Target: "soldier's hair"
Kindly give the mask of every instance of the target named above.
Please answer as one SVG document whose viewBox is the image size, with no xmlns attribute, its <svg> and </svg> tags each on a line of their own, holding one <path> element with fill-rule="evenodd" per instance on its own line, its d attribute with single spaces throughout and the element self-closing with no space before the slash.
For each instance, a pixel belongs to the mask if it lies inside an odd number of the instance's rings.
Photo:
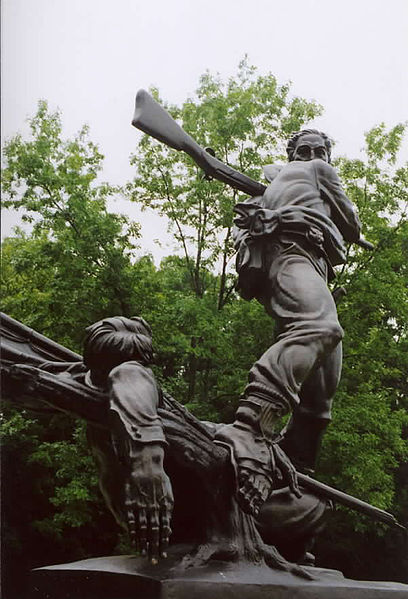
<svg viewBox="0 0 408 599">
<path fill-rule="evenodd" d="M 108 372 L 123 362 L 135 360 L 144 365 L 150 364 L 153 360 L 152 333 L 149 324 L 142 318 L 137 317 L 129 318 L 119 316 L 104 319 L 95 323 L 87 328 L 84 344 L 83 359 L 84 363 L 91 371 Z"/>
<path fill-rule="evenodd" d="M 318 130 L 314 129 L 303 129 L 292 134 L 287 144 L 286 150 L 288 157 L 288 162 L 293 161 L 294 153 L 299 139 L 305 135 L 312 134 L 319 135 L 323 139 L 328 155 L 328 162 L 331 163 L 331 153 L 332 143 L 329 137 L 324 133 Z"/>
</svg>

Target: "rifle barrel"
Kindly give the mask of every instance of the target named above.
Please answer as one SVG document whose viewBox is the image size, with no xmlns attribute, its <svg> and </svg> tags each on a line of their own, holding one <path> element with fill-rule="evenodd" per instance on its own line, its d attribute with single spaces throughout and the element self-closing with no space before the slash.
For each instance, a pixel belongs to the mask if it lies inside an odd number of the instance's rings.
<svg viewBox="0 0 408 599">
<path fill-rule="evenodd" d="M 306 475 L 299 473 L 297 474 L 299 483 L 313 491 L 317 494 L 330 499 L 340 504 L 365 514 L 378 521 L 381 521 L 387 524 L 404 530 L 404 531 L 408 530 L 404 526 L 399 523 L 393 515 L 385 511 L 370 504 L 345 493 L 329 486 Z"/>
</svg>

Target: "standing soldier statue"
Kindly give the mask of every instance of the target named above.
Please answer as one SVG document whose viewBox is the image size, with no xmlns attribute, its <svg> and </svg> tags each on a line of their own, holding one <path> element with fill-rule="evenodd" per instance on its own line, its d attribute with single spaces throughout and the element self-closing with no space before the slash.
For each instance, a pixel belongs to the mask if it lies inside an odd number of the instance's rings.
<svg viewBox="0 0 408 599">
<path fill-rule="evenodd" d="M 247 385 L 237 413 L 237 422 L 220 433 L 220 438 L 232 444 L 239 470 L 240 461 L 250 459 L 245 450 L 238 422 L 242 421 L 268 438 L 279 442 L 279 448 L 285 452 L 298 470 L 310 473 L 314 468 L 322 434 L 330 421 L 332 399 L 340 379 L 342 356 L 341 341 L 344 334 L 338 320 L 335 301 L 326 284 L 334 278 L 333 266 L 344 263 L 346 258 L 345 242 L 366 243 L 360 236 L 361 225 L 355 209 L 345 194 L 335 170 L 330 164 L 331 144 L 327 136 L 315 130 L 307 129 L 293 134 L 287 145 L 289 163 L 284 166 L 266 166 L 264 172 L 270 183 L 263 194 L 236 205 L 235 242 L 237 252 L 238 288 L 245 299 L 256 297 L 276 322 L 277 340 L 251 368 Z M 273 426 L 289 409 L 293 414 L 281 435 L 277 436 Z M 265 484 L 263 494 L 253 491 L 259 506 L 271 489 Z M 259 488 L 260 474 L 253 463 L 251 481 Z M 245 465 L 241 473 L 248 498 L 248 471 Z"/>
<path fill-rule="evenodd" d="M 361 236 L 361 225 L 354 206 L 345 194 L 335 169 L 331 165 L 331 142 L 325 134 L 313 129 L 307 129 L 293 134 L 287 145 L 288 165 L 267 165 L 263 170 L 269 183 L 268 188 L 223 164 L 186 134 L 144 90 L 137 94 L 133 125 L 178 150 L 186 151 L 207 174 L 251 195 L 250 199 L 236 206 L 234 238 L 237 255 L 238 289 L 244 299 L 256 298 L 277 323 L 277 340 L 251 368 L 248 383 L 236 414 L 236 421 L 217 432 L 217 441 L 231 447 L 238 483 L 238 495 L 243 508 L 257 514 L 283 471 L 293 493 L 299 495 L 294 464 L 299 471 L 313 473 L 322 435 L 331 419 L 331 403 L 341 375 L 343 331 L 339 323 L 334 299 L 327 285 L 334 277 L 333 267 L 346 262 L 346 243 L 356 243 L 368 249 L 374 247 Z M 290 409 L 292 413 L 289 423 L 279 435 L 275 425 Z"/>
</svg>

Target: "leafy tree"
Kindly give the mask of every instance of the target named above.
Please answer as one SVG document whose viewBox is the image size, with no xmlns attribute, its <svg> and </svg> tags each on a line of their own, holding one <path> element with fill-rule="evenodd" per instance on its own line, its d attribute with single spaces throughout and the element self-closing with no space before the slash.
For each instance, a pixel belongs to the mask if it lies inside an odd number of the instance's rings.
<svg viewBox="0 0 408 599">
<path fill-rule="evenodd" d="M 72 141 L 63 139 L 61 118 L 58 112 L 50 112 L 45 102 L 40 102 L 37 113 L 30 121 L 31 136 L 27 141 L 18 135 L 5 143 L 2 187 L 5 206 L 23 209 L 25 220 L 33 223 L 32 232 L 28 235 L 19 230 L 3 243 L 2 281 L 3 311 L 70 348 L 80 350 L 84 328 L 97 319 L 115 314 L 133 315 L 141 303 L 147 304 L 143 294 L 135 291 L 135 281 L 142 269 L 149 267 L 147 258 L 139 268 L 131 263 L 140 227 L 121 216 L 109 213 L 106 208 L 107 199 L 119 193 L 119 189 L 97 181 L 103 158 L 98 149 L 89 139 L 85 126 Z M 84 441 L 83 426 L 64 416 L 28 418 L 27 414 L 5 405 L 2 424 L 2 467 L 7 483 L 3 487 L 3 513 L 7 522 L 3 528 L 5 571 L 14 587 L 21 578 L 16 571 L 49 562 L 89 555 L 95 551 L 93 538 L 97 535 L 101 552 L 111 552 L 116 542 L 117 531 L 96 490 L 96 473 Z M 15 596 L 21 596 L 19 588 L 15 588 Z"/>
<path fill-rule="evenodd" d="M 63 140 L 61 118 L 58 112 L 50 112 L 45 102 L 39 102 L 37 114 L 30 120 L 31 139 L 27 141 L 18 135 L 6 142 L 3 155 L 5 167 L 2 171 L 2 186 L 4 206 L 23 209 L 23 220 L 31 222 L 34 228 L 29 236 L 20 231 L 4 243 L 4 309 L 14 316 L 52 336 L 63 344 L 78 346 L 78 333 L 90 322 L 108 314 L 117 313 L 131 315 L 135 308 L 131 296 L 134 284 L 131 260 L 139 233 L 139 226 L 124 217 L 107 212 L 106 200 L 120 193 L 120 189 L 96 181 L 102 166 L 103 157 L 94 143 L 89 140 L 88 127 L 83 127 L 73 140 Z"/>
<path fill-rule="evenodd" d="M 104 505 L 97 490 L 95 469 L 85 443 L 83 423 L 72 425 L 71 418 L 60 416 L 29 416 L 23 411 L 18 411 L 3 403 L 3 413 L 0 425 L 3 481 L 1 496 L 2 505 L 2 586 L 4 597 L 20 599 L 25 596 L 28 574 L 31 568 L 53 563 L 68 561 L 92 555 L 111 553 L 117 542 L 117 527 Z"/>
<path fill-rule="evenodd" d="M 254 302 L 248 303 L 234 296 L 234 300 L 227 303 L 222 310 L 218 310 L 215 298 L 219 278 L 206 270 L 207 290 L 203 297 L 197 297 L 188 284 L 189 274 L 181 257 L 170 256 L 163 261 L 155 276 L 160 290 L 152 304 L 152 309 L 144 314 L 151 324 L 154 334 L 154 343 L 156 350 L 156 372 L 166 389 L 201 418 L 212 420 L 231 420 L 247 377 L 249 367 L 257 357 L 271 343 L 273 324 L 260 305 Z"/>
<path fill-rule="evenodd" d="M 334 423 L 326 435 L 320 464 L 325 480 L 379 507 L 393 511 L 403 523 L 408 524 L 408 498 L 402 482 L 406 479 L 406 467 L 408 463 L 408 383 L 406 374 L 408 370 L 408 195 L 407 190 L 408 166 L 395 166 L 405 126 L 399 124 L 388 132 L 383 124 L 366 133 L 365 159 L 353 160 L 342 157 L 337 164 L 348 195 L 358 207 L 367 238 L 376 245 L 371 253 L 353 247 L 349 249 L 349 262 L 338 274 L 336 284 L 345 286 L 347 294 L 339 307 L 339 316 L 345 331 L 343 376 L 334 402 Z M 378 553 L 377 561 L 385 578 L 390 571 L 399 572 L 393 576 L 406 581 L 401 573 L 407 570 L 407 546 L 401 535 L 353 514 L 338 516 L 334 534 L 343 541 L 338 544 L 336 558 L 342 557 L 351 576 L 380 577 L 381 570 L 372 571 L 370 564 L 356 563 L 351 556 L 356 554 L 350 543 L 360 547 L 359 553 Z M 384 548 L 394 544 L 393 560 L 386 559 Z"/>
</svg>

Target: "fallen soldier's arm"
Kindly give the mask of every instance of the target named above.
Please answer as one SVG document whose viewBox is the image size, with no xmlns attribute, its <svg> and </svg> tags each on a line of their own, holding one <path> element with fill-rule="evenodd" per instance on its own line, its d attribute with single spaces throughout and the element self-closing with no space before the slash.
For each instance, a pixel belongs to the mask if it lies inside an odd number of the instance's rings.
<svg viewBox="0 0 408 599">
<path fill-rule="evenodd" d="M 118 522 L 127 529 L 135 547 L 155 563 L 159 557 L 165 557 L 170 534 L 170 523 L 173 505 L 173 495 L 170 481 L 162 466 L 166 443 L 161 420 L 157 413 L 159 402 L 159 393 L 152 371 L 137 362 L 126 362 L 111 370 L 105 390 L 95 388 L 78 381 L 68 372 L 61 371 L 56 374 L 28 364 L 4 364 L 2 370 L 3 394 L 22 406 L 39 412 L 57 410 L 85 419 L 92 430 L 89 439 L 97 459 L 100 477 L 100 485 L 107 504 Z"/>
<path fill-rule="evenodd" d="M 108 378 L 108 389 L 111 418 L 111 437 L 115 453 L 125 469 L 124 494 L 124 512 L 130 537 L 136 548 L 151 559 L 152 563 L 156 563 L 159 557 L 165 558 L 171 532 L 170 524 L 174 500 L 170 481 L 164 470 L 163 463 L 166 443 L 161 420 L 157 413 L 159 402 L 159 391 L 152 371 L 137 362 L 126 362 L 113 369 Z"/>
</svg>

